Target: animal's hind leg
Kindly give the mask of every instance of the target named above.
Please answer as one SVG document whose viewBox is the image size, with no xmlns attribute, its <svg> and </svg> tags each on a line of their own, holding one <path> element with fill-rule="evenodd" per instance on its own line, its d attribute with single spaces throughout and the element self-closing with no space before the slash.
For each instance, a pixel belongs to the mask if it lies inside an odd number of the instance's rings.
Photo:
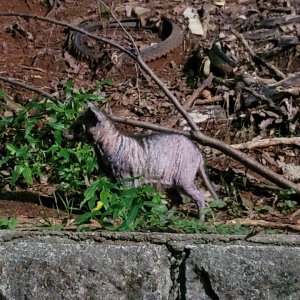
<svg viewBox="0 0 300 300">
<path fill-rule="evenodd" d="M 182 187 L 184 192 L 194 200 L 198 208 L 199 218 L 202 221 L 204 221 L 204 216 L 201 212 L 202 208 L 204 208 L 205 204 L 205 199 L 204 194 L 203 192 L 198 190 L 194 184 L 191 185 L 187 187 Z"/>
<path fill-rule="evenodd" d="M 206 169 L 204 160 L 203 159 L 200 161 L 199 168 L 199 172 L 204 184 L 207 188 L 211 194 L 214 199 L 218 199 L 218 196 L 213 187 L 210 180 L 209 180 Z"/>
</svg>

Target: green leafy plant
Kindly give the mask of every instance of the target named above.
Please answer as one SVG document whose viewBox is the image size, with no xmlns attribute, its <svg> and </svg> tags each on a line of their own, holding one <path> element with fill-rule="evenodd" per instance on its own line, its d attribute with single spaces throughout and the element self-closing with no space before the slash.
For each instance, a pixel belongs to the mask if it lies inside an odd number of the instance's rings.
<svg viewBox="0 0 300 300">
<path fill-rule="evenodd" d="M 17 219 L 14 218 L 4 219 L 1 218 L 0 221 L 0 229 L 15 229 L 18 223 Z"/>
<path fill-rule="evenodd" d="M 86 100 L 104 102 L 103 98 L 95 94 L 77 90 L 73 88 L 72 81 L 68 80 L 66 85 L 65 92 L 65 100 L 60 102 L 55 102 L 48 100 L 42 103 L 35 99 L 25 105 L 17 114 L 2 118 L 0 121 L 1 143 L 6 146 L 2 149 L 2 156 L 0 160 L 0 167 L 5 169 L 9 175 L 5 179 L 13 187 L 17 185 L 25 187 L 44 182 L 55 184 L 59 183 L 59 189 L 71 191 L 76 191 L 84 186 L 84 180 L 90 177 L 93 171 L 98 168 L 96 160 L 91 146 L 84 144 L 80 144 L 70 147 L 62 138 L 62 133 L 78 115 L 80 110 L 84 108 L 84 104 Z M 5 99 L 3 90 L 0 95 Z"/>
<path fill-rule="evenodd" d="M 158 218 L 167 212 L 167 208 L 165 204 L 162 203 L 160 195 L 153 187 L 145 185 L 136 188 L 122 185 L 119 183 L 113 183 L 105 177 L 101 177 L 88 187 L 84 194 L 84 198 L 80 205 L 81 209 L 86 205 L 89 211 L 77 218 L 77 223 L 83 223 L 93 218 L 98 220 L 104 227 L 116 230 L 120 230 L 135 229 L 141 225 L 141 223 L 145 224 L 150 219 L 154 217 Z"/>
<path fill-rule="evenodd" d="M 284 201 L 283 214 L 287 214 L 286 215 L 290 214 L 292 210 L 296 207 L 297 203 L 297 201 L 289 200 L 285 200 L 287 201 Z"/>
</svg>

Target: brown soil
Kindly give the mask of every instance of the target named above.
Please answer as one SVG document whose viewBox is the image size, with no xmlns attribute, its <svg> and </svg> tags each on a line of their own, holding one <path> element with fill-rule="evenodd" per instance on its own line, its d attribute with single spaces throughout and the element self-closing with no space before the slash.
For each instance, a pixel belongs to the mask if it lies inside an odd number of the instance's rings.
<svg viewBox="0 0 300 300">
<path fill-rule="evenodd" d="M 117 115 L 141 119 L 149 122 L 180 127 L 184 126 L 176 111 L 161 91 L 148 80 L 139 69 L 131 65 L 123 66 L 121 70 L 100 68 L 93 70 L 87 60 L 74 56 L 67 46 L 68 31 L 60 27 L 37 21 L 11 17 L 0 17 L 1 34 L 0 39 L 0 59 L 1 75 L 21 80 L 28 84 L 37 86 L 50 93 L 57 91 L 60 84 L 69 78 L 73 78 L 76 86 L 88 89 L 93 88 L 95 79 L 114 78 L 114 85 L 105 90 L 105 96 L 109 100 L 109 109 Z M 256 1 L 249 0 L 237 5 L 238 1 L 226 1 L 226 8 L 215 11 L 209 24 L 211 31 L 206 38 L 194 36 L 185 28 L 185 41 L 182 47 L 164 57 L 148 64 L 183 103 L 193 92 L 182 69 L 194 49 L 202 54 L 204 49 L 209 49 L 225 28 L 234 24 L 239 28 L 246 22 L 243 18 L 236 18 L 236 16 L 249 16 L 248 23 L 256 12 Z M 86 0 L 78 1 L 71 0 L 59 1 L 49 1 L 57 4 L 52 10 L 47 1 L 39 0 L 22 1 L 11 0 L 0 3 L 0 11 L 29 13 L 44 16 L 50 11 L 50 17 L 77 25 L 91 17 L 95 18 L 97 11 L 95 1 Z M 264 193 L 263 186 L 268 183 L 262 178 L 248 171 L 249 187 L 243 191 L 243 178 L 237 179 L 241 188 L 240 195 L 243 199 L 239 205 L 244 212 L 244 217 L 268 220 L 273 222 L 299 224 L 300 218 L 290 219 L 281 213 L 283 205 L 276 206 L 278 192 L 274 186 L 275 194 Z M 19 196 L 8 197 L 12 200 L 0 200 L 0 218 L 17 217 L 20 221 L 20 226 L 52 224 L 61 224 L 64 218 L 70 218 L 67 214 L 54 208 L 41 206 L 35 196 L 26 196 L 21 201 Z M 209 112 L 214 116 L 199 124 L 204 133 L 232 144 L 251 140 L 257 135 L 265 136 L 271 132 L 251 132 L 251 126 L 234 131 L 232 125 L 221 104 L 214 107 L 195 106 L 197 109 Z M 240 164 L 208 151 L 208 164 L 212 171 L 212 179 L 219 181 L 225 176 L 239 177 L 246 170 Z M 276 167 L 267 163 L 280 156 L 290 163 L 299 164 L 299 151 L 285 145 L 284 149 L 280 147 L 271 147 L 266 149 L 249 151 L 249 155 L 277 171 Z M 183 24 L 182 11 L 185 5 L 176 1 L 145 1 L 144 5 L 159 15 L 163 14 Z M 36 94 L 0 81 L 0 87 L 17 102 L 23 104 L 33 98 Z M 300 69 L 300 56 L 295 54 L 293 63 L 289 64 L 290 55 L 286 54 L 276 66 L 288 74 Z M 221 84 L 208 91 L 209 97 L 220 95 L 222 90 Z M 124 16 L 126 1 L 121 1 L 116 10 L 119 16 Z M 263 207 L 266 203 L 270 208 L 267 213 L 254 211 L 256 206 Z M 234 114 L 247 114 L 248 107 Z M 219 115 L 215 114 L 220 110 L 224 111 Z M 224 213 L 224 220 L 230 217 Z M 290 211 L 295 214 L 297 207 Z M 206 99 L 202 94 L 199 98 Z"/>
</svg>

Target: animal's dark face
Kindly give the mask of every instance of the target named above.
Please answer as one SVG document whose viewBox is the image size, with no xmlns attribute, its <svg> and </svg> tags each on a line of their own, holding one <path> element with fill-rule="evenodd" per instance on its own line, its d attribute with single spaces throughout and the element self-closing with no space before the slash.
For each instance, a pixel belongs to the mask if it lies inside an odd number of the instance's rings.
<svg viewBox="0 0 300 300">
<path fill-rule="evenodd" d="M 88 109 L 82 114 L 77 118 L 68 130 L 64 132 L 63 137 L 68 140 L 71 141 L 82 141 L 86 142 L 93 141 L 93 132 L 95 132 L 95 128 L 99 126 L 103 120 L 102 120 L 105 115 L 98 110 L 97 109 L 93 104 L 89 103 L 88 104 Z"/>
<path fill-rule="evenodd" d="M 74 141 L 87 141 L 90 139 L 89 128 L 96 125 L 97 121 L 93 113 L 89 110 L 85 112 L 77 118 L 71 126 L 63 135 L 67 140 Z"/>
</svg>

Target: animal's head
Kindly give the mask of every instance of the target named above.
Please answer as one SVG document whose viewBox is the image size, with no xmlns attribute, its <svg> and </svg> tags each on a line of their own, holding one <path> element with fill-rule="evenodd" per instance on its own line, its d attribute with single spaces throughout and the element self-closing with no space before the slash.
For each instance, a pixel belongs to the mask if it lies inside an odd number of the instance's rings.
<svg viewBox="0 0 300 300">
<path fill-rule="evenodd" d="M 63 133 L 64 138 L 70 141 L 83 141 L 87 142 L 95 140 L 95 133 L 100 131 L 104 124 L 108 121 L 108 117 L 104 113 L 97 109 L 95 105 L 90 102 L 87 102 L 87 110 L 83 113 L 76 119 L 68 130 Z"/>
</svg>

